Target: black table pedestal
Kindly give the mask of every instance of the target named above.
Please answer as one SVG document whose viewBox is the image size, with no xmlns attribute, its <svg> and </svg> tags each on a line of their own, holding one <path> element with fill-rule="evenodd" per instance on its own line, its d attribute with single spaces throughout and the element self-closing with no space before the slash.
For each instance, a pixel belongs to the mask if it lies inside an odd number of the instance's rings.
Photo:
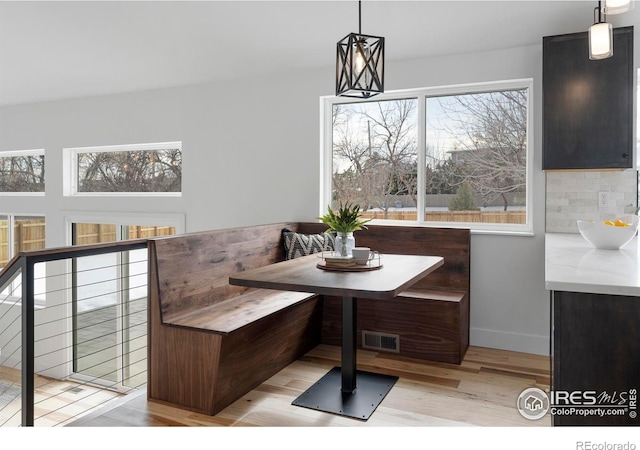
<svg viewBox="0 0 640 450">
<path fill-rule="evenodd" d="M 342 367 L 335 367 L 291 403 L 294 405 L 350 417 L 363 420 L 367 420 L 394 385 L 398 377 L 356 370 L 356 350 L 357 346 L 356 327 L 356 316 L 357 310 L 356 299 L 352 297 L 343 297 L 342 306 Z"/>
</svg>

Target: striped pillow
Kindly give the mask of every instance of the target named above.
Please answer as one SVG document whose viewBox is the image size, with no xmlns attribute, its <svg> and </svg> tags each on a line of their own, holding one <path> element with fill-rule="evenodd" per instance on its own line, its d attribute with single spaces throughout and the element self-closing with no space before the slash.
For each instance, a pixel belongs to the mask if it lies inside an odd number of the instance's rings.
<svg viewBox="0 0 640 450">
<path fill-rule="evenodd" d="M 333 235 L 328 233 L 316 234 L 304 234 L 295 232 L 284 228 L 282 232 L 286 260 L 309 255 L 318 252 L 334 250 L 335 243 L 335 239 Z"/>
</svg>

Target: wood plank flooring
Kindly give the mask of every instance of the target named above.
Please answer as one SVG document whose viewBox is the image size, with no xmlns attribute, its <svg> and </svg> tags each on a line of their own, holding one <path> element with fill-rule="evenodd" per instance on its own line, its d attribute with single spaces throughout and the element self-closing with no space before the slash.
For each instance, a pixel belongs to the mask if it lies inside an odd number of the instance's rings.
<svg viewBox="0 0 640 450">
<path fill-rule="evenodd" d="M 340 347 L 321 345 L 287 367 L 215 416 L 208 416 L 148 401 L 144 392 L 138 395 L 126 397 L 122 402 L 88 415 L 66 426 L 77 427 L 370 427 L 478 426 L 505 427 L 551 427 L 550 416 L 534 421 L 523 418 L 516 408 L 517 397 L 526 388 L 534 386 L 548 390 L 550 380 L 549 357 L 499 350 L 475 347 L 469 349 L 461 365 L 428 362 L 377 352 L 359 350 L 358 355 L 358 369 L 399 376 L 399 380 L 367 422 L 290 405 L 292 401 L 340 361 Z"/>
<path fill-rule="evenodd" d="M 34 401 L 34 427 L 58 427 L 67 425 L 90 413 L 101 410 L 101 407 L 119 398 L 127 398 L 116 392 L 89 385 L 67 380 L 59 380 L 36 375 L 34 379 L 35 384 Z M 21 407 L 21 396 L 19 392 L 13 400 L 6 404 L 0 405 L 0 427 L 4 431 L 8 427 L 18 427 L 22 424 Z M 0 379 L 19 389 L 21 381 L 20 371 L 16 369 L 0 366 Z"/>
</svg>

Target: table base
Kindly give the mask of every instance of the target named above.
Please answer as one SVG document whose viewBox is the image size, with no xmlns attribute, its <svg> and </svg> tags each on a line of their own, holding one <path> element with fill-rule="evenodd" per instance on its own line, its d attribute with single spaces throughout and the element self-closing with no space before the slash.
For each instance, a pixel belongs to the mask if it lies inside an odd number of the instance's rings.
<svg viewBox="0 0 640 450">
<path fill-rule="evenodd" d="M 361 371 L 357 371 L 357 389 L 351 394 L 341 392 L 341 367 L 334 367 L 318 381 L 291 403 L 293 405 L 367 421 L 371 415 L 397 381 L 399 377 Z"/>
</svg>

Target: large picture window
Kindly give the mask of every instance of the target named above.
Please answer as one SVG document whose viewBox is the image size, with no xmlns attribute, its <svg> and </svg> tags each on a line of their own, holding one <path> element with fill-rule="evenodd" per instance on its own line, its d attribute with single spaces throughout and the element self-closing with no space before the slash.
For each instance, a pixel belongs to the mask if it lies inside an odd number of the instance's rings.
<svg viewBox="0 0 640 450">
<path fill-rule="evenodd" d="M 320 210 L 346 202 L 357 203 L 362 207 L 362 216 L 379 221 L 404 223 L 409 222 L 464 225 L 479 230 L 531 232 L 529 189 L 531 147 L 529 101 L 531 90 L 531 80 L 518 80 L 509 82 L 415 90 L 383 94 L 374 100 L 356 102 L 342 98 L 328 97 L 322 101 L 324 126 L 323 204 Z"/>
<path fill-rule="evenodd" d="M 4 152 L 0 152 L 0 194 L 28 194 L 43 195 L 45 191 L 45 179 L 44 150 L 25 150 L 27 151 Z"/>
<path fill-rule="evenodd" d="M 66 165 L 69 169 L 69 181 L 65 187 L 65 195 L 101 195 L 110 194 L 163 195 L 167 196 L 180 195 L 182 178 L 182 147 L 180 142 L 83 148 L 65 149 Z"/>
</svg>

